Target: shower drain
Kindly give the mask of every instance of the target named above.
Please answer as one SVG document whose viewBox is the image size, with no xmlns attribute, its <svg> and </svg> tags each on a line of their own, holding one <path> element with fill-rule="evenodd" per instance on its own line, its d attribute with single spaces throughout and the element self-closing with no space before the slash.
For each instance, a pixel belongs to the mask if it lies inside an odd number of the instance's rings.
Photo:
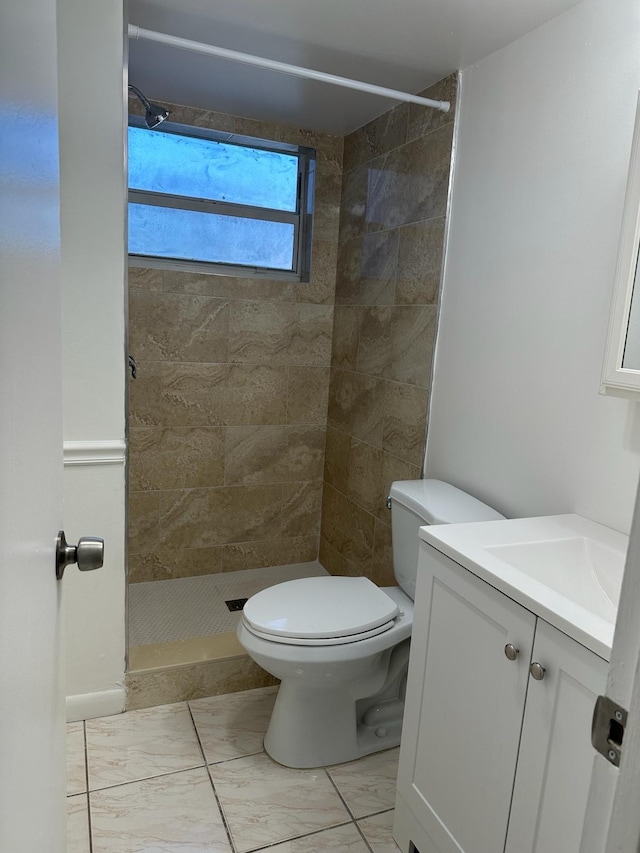
<svg viewBox="0 0 640 853">
<path fill-rule="evenodd" d="M 237 599 L 226 600 L 225 603 L 228 608 L 230 612 L 237 611 L 241 611 L 249 598 L 239 598 Z"/>
</svg>

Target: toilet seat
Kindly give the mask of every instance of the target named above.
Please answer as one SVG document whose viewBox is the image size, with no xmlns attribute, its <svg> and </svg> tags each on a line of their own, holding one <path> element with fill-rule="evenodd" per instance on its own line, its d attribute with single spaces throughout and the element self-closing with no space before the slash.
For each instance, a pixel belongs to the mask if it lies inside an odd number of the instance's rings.
<svg viewBox="0 0 640 853">
<path fill-rule="evenodd" d="M 298 579 L 275 585 L 251 597 L 245 605 L 242 618 L 247 629 L 257 636 L 269 641 L 297 645 L 334 645 L 355 642 L 388 631 L 401 611 L 395 601 L 365 577 L 322 576 Z"/>
</svg>

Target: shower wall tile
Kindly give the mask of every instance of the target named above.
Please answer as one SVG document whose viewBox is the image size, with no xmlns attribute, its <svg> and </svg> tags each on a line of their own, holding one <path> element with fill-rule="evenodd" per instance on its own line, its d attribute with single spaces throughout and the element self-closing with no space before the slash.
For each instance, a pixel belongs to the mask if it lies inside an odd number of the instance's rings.
<svg viewBox="0 0 640 853">
<path fill-rule="evenodd" d="M 222 571 L 222 546 L 217 547 L 184 549 L 176 550 L 161 549 L 157 551 L 129 555 L 128 568 L 128 577 L 129 583 L 137 583 L 158 580 L 165 580 L 202 575 L 212 574 Z"/>
<path fill-rule="evenodd" d="M 333 310 L 332 306 L 297 303 L 278 305 L 261 302 L 235 301 L 231 308 L 229 332 L 229 360 L 235 363 L 310 366 L 328 366 L 330 362 Z"/>
<path fill-rule="evenodd" d="M 344 164 L 345 172 L 362 165 L 380 155 L 388 152 L 406 143 L 409 112 L 409 104 L 404 103 L 387 112 L 350 134 L 348 138 L 348 143 L 345 147 Z"/>
<path fill-rule="evenodd" d="M 142 292 L 133 290 L 129 298 L 130 348 L 140 359 L 156 361 L 222 362 L 227 361 L 229 305 L 226 300 L 207 297 L 173 293 Z"/>
<path fill-rule="evenodd" d="M 289 538 L 280 537 L 267 540 L 227 544 L 222 547 L 222 571 L 226 572 L 299 563 L 310 562 L 316 559 L 318 550 L 318 533 L 312 530 L 311 535 L 296 536 Z M 315 522 L 319 526 L 319 511 Z"/>
<path fill-rule="evenodd" d="M 227 428 L 225 460 L 225 485 L 272 483 L 288 483 L 296 481 L 318 479 L 322 477 L 325 436 L 325 428 L 318 426 L 247 426 L 231 427 Z"/>
<path fill-rule="evenodd" d="M 411 141 L 447 124 L 453 124 L 457 99 L 457 74 L 453 73 L 420 93 L 422 97 L 438 100 L 450 101 L 451 107 L 448 113 L 443 112 L 415 104 L 410 104 L 407 134 L 407 141 Z"/>
<path fill-rule="evenodd" d="M 396 304 L 433 304 L 437 303 L 443 257 L 445 218 L 437 218 L 425 222 L 407 225 L 398 229 L 399 239 L 398 265 L 395 295 Z"/>
<path fill-rule="evenodd" d="M 323 492 L 321 534 L 333 548 L 341 554 L 344 560 L 359 568 L 361 574 L 367 574 L 371 565 L 373 550 L 374 518 L 357 504 L 326 483 Z"/>
<path fill-rule="evenodd" d="M 144 362 L 137 359 L 137 378 L 128 382 L 129 393 L 129 426 L 159 426 L 163 424 L 162 399 L 163 364 L 158 362 Z"/>
<path fill-rule="evenodd" d="M 265 539 L 279 534 L 281 529 L 282 487 L 278 485 L 206 489 L 195 489 L 159 492 L 159 546 L 168 549 L 190 548 L 203 548 L 234 542 Z"/>
<path fill-rule="evenodd" d="M 154 489 L 171 489 L 221 486 L 224 482 L 224 463 L 225 429 L 217 427 L 166 428 L 158 427 L 131 427 L 129 433 L 129 478 L 130 488 L 135 491 Z"/>
<path fill-rule="evenodd" d="M 159 492 L 129 492 L 129 501 L 128 549 L 130 554 L 152 551 L 158 547 L 159 541 Z"/>
<path fill-rule="evenodd" d="M 286 416 L 287 388 L 287 368 L 261 365 L 173 363 L 166 366 L 163 372 L 161 393 L 162 415 L 164 423 L 171 426 L 196 426 L 238 424 L 265 424 L 284 423 Z"/>
<path fill-rule="evenodd" d="M 288 367 L 287 400 L 287 410 L 286 419 L 289 424 L 316 424 L 325 427 L 327 416 L 329 377 L 330 371 L 328 367 L 319 368 L 307 367 Z"/>
<path fill-rule="evenodd" d="M 138 380 L 130 382 L 130 461 L 131 525 L 130 580 L 135 582 L 314 560 L 317 556 L 330 371 L 342 180 L 343 138 L 268 123 L 171 104 L 171 121 L 316 148 L 316 188 L 310 281 L 299 283 L 261 277 L 226 276 L 164 269 L 129 268 L 129 347 L 138 363 Z M 132 111 L 140 115 L 139 104 L 131 100 Z"/>
<path fill-rule="evenodd" d="M 359 332 L 357 367 L 357 372 L 426 387 L 430 380 L 432 355 L 435 338 L 436 306 L 419 306 L 370 307 L 363 309 L 362 320 Z"/>
<path fill-rule="evenodd" d="M 413 105 L 400 105 L 346 137 L 345 141 L 326 448 L 325 455 L 323 508 L 319 560 L 333 574 L 364 574 L 380 584 L 393 584 L 390 517 L 385 500 L 392 480 L 419 478 L 422 464 L 445 232 L 454 116 Z M 424 91 L 425 97 L 450 100 L 455 107 L 457 79 L 454 74 Z"/>
<path fill-rule="evenodd" d="M 328 425 L 332 427 L 376 446 L 381 446 L 382 441 L 384 402 L 384 381 L 379 378 L 359 373 L 336 370 L 332 370 L 329 393 Z"/>
<path fill-rule="evenodd" d="M 164 289 L 164 271 L 160 269 L 129 267 L 128 274 L 128 282 L 129 290 L 135 290 L 155 292 L 162 292 Z"/>
<path fill-rule="evenodd" d="M 351 442 L 351 437 L 346 433 L 327 428 L 325 451 L 325 457 L 324 478 L 327 483 L 339 489 L 349 482 L 349 473 Z"/>
<path fill-rule="evenodd" d="M 320 470 L 318 479 L 311 481 L 288 483 L 283 486 L 282 527 L 282 536 L 291 537 L 318 536 L 320 528 L 320 517 L 322 502 L 322 470 Z"/>
<path fill-rule="evenodd" d="M 384 450 L 416 466 L 420 466 L 423 458 L 427 411 L 428 390 L 419 386 L 389 381 L 385 385 L 382 444 Z"/>
<path fill-rule="evenodd" d="M 374 544 L 372 570 L 372 580 L 380 586 L 392 586 L 397 584 L 393 570 L 392 539 L 392 533 L 390 524 L 381 522 L 380 520 L 376 519 L 374 531 Z"/>
</svg>

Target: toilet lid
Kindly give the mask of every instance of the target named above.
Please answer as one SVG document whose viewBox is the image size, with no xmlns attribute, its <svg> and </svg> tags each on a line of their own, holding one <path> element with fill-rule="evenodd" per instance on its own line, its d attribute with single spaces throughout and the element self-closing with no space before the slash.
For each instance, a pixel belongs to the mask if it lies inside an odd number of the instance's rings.
<svg viewBox="0 0 640 853">
<path fill-rule="evenodd" d="M 323 576 L 298 579 L 278 584 L 252 596 L 244 606 L 243 618 L 248 627 L 260 636 L 265 636 L 275 641 L 319 641 L 350 637 L 357 634 L 370 636 L 388 629 L 400 612 L 397 603 L 365 577 L 347 577 Z"/>
</svg>

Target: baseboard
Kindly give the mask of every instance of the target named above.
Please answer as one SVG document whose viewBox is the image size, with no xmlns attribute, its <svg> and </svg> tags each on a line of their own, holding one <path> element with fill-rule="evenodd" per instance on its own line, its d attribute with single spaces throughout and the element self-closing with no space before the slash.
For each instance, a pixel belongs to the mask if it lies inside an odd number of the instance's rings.
<svg viewBox="0 0 640 853">
<path fill-rule="evenodd" d="M 115 689 L 86 694 L 71 695 L 66 698 L 66 716 L 67 722 L 72 722 L 104 716 L 119 714 L 124 711 L 125 703 L 125 690 L 124 685 Z"/>
</svg>

